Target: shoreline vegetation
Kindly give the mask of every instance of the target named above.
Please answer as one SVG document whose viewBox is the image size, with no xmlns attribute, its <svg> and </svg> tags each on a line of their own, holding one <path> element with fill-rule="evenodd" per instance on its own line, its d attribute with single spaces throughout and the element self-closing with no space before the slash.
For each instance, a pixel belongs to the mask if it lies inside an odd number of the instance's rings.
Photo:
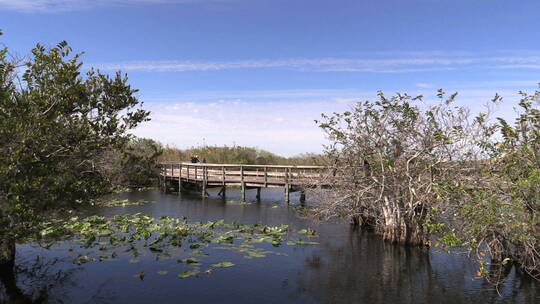
<svg viewBox="0 0 540 304">
<path fill-rule="evenodd" d="M 422 102 L 423 97 L 399 94 L 389 97 L 380 92 L 377 100 L 357 103 L 350 111 L 322 116 L 319 124 L 333 143 L 326 148 L 326 156 L 333 164 L 333 172 L 327 177 L 333 189 L 320 194 L 321 203 L 316 212 L 321 218 L 348 217 L 353 224 L 373 231 L 392 243 L 417 246 L 432 246 L 465 249 L 478 264 L 477 274 L 495 285 L 500 284 L 513 267 L 537 280 L 540 274 L 540 89 L 530 94 L 522 91 L 514 124 L 493 115 L 489 105 L 484 112 L 473 115 L 468 107 L 456 105 L 457 92 L 448 96 L 443 90 L 438 90 L 439 103 L 428 105 Z M 502 98 L 496 94 L 491 105 L 502 103 Z"/>
<path fill-rule="evenodd" d="M 190 161 L 191 156 L 198 155 L 200 160 L 204 160 L 208 163 L 227 164 L 265 165 L 325 165 L 326 161 L 323 155 L 309 153 L 301 154 L 297 156 L 289 157 L 284 157 L 258 148 L 239 146 L 211 146 L 193 147 L 186 149 L 181 149 L 165 145 L 162 153 L 159 157 L 159 161 Z"/>
<path fill-rule="evenodd" d="M 522 93 L 517 120 L 512 124 L 487 112 L 472 116 L 468 108 L 455 106 L 456 93 L 449 96 L 440 90 L 438 104 L 428 107 L 420 105 L 422 98 L 403 94 L 387 97 L 381 92 L 377 100 L 357 103 L 350 111 L 323 116 L 318 124 L 331 141 L 321 156 L 309 154 L 286 158 L 259 149 L 246 147 L 196 147 L 184 150 L 161 145 L 153 140 L 133 138 L 129 131 L 151 118 L 128 83 L 127 75 L 119 73 L 112 77 L 93 70 L 82 73 L 81 54 L 72 55 L 68 43 L 62 42 L 50 49 L 37 45 L 23 62 L 9 58 L 7 48 L 0 50 L 0 273 L 16 285 L 15 264 L 16 243 L 31 239 L 43 233 L 42 224 L 57 220 L 52 215 L 72 212 L 120 186 L 138 188 L 154 185 L 159 161 L 187 161 L 194 154 L 210 163 L 310 165 L 326 165 L 332 168 L 327 176 L 331 189 L 317 192 L 319 203 L 312 211 L 321 220 L 337 217 L 350 219 L 353 225 L 374 231 L 390 242 L 404 245 L 467 249 L 479 264 L 478 274 L 497 286 L 513 266 L 537 280 L 540 274 L 540 90 L 530 94 Z M 80 232 L 99 227 L 97 234 L 107 238 L 113 237 L 107 225 L 115 225 L 115 232 L 130 233 L 131 226 L 122 218 L 113 221 L 95 217 L 83 223 L 71 223 L 70 227 Z M 273 243 L 284 229 L 235 226 L 230 229 L 253 229 Z M 162 219 L 181 226 L 161 225 L 160 235 L 173 238 L 185 229 L 178 219 Z M 157 224 L 141 215 L 133 220 L 155 228 Z M 140 230 L 135 239 L 149 241 L 148 232 Z M 204 233 L 190 227 L 190 233 Z M 502 102 L 498 94 L 492 102 Z M 214 267 L 231 266 L 225 262 Z M 48 237 L 59 234 L 55 229 Z M 226 231 L 221 237 L 229 238 Z"/>
</svg>

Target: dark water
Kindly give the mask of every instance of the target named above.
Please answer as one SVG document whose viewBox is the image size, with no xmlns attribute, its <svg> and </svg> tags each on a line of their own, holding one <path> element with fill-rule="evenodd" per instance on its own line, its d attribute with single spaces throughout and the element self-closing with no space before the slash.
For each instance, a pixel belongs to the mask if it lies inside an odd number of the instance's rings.
<svg viewBox="0 0 540 304">
<path fill-rule="evenodd" d="M 434 249 L 424 250 L 390 245 L 370 234 L 352 230 L 345 223 L 314 223 L 304 219 L 299 219 L 293 209 L 282 204 L 282 190 L 263 190 L 261 203 L 238 204 L 239 194 L 231 190 L 226 201 L 219 199 L 213 191 L 210 199 L 201 200 L 197 195 L 182 194 L 182 199 L 173 194 L 163 194 L 158 191 L 137 192 L 122 194 L 121 198 L 154 201 L 147 205 L 103 208 L 98 213 L 105 216 L 140 212 L 154 216 L 187 217 L 192 221 L 223 220 L 227 222 L 258 223 L 275 226 L 285 224 L 296 230 L 308 227 L 315 228 L 319 233 L 318 245 L 283 246 L 269 249 L 284 255 L 269 255 L 265 258 L 247 259 L 237 253 L 226 251 L 212 251 L 206 259 L 209 263 L 232 261 L 236 266 L 215 271 L 210 275 L 180 279 L 176 275 L 187 267 L 176 262 L 176 259 L 158 260 L 152 255 L 142 256 L 139 263 L 130 263 L 128 257 L 115 261 L 93 262 L 78 266 L 72 263 L 74 253 L 65 249 L 74 247 L 69 244 L 43 249 L 34 245 L 18 245 L 18 285 L 24 299 L 31 298 L 52 303 L 432 303 L 540 303 L 539 284 L 520 278 L 512 272 L 504 285 L 499 288 L 500 296 L 495 289 L 481 279 L 474 279 L 475 268 L 465 256 L 447 255 Z M 0 287 L 0 299 L 8 303 L 5 287 Z M 145 272 L 144 281 L 133 276 Z M 168 271 L 167 276 L 156 273 L 164 270 Z M 298 198 L 292 197 L 291 202 L 297 202 Z"/>
</svg>

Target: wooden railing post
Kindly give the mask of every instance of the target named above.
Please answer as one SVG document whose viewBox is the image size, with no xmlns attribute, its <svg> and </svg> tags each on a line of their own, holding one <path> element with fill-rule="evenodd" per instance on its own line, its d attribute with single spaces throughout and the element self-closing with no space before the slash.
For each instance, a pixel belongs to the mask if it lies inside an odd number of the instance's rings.
<svg viewBox="0 0 540 304">
<path fill-rule="evenodd" d="M 265 166 L 264 169 L 264 187 L 267 187 L 268 177 L 267 166 Z"/>
<path fill-rule="evenodd" d="M 179 166 L 179 170 L 178 185 L 178 195 L 180 195 L 182 190 L 182 165 L 181 163 L 177 166 Z"/>
<path fill-rule="evenodd" d="M 196 165 L 194 165 L 195 171 L 195 175 L 194 173 L 195 177 L 195 181 L 199 180 L 198 179 L 198 171 L 197 173 L 198 166 Z"/>
<path fill-rule="evenodd" d="M 225 186 L 226 175 L 225 172 L 225 166 L 222 166 L 222 186 Z"/>
<path fill-rule="evenodd" d="M 288 204 L 289 204 L 290 198 L 290 193 L 289 178 L 288 173 L 289 175 L 289 168 L 286 168 L 285 171 L 285 203 Z"/>
<path fill-rule="evenodd" d="M 240 171 L 241 189 L 241 198 L 242 202 L 245 202 L 246 196 L 246 189 L 244 179 L 244 169 L 242 165 L 240 167 Z"/>
</svg>

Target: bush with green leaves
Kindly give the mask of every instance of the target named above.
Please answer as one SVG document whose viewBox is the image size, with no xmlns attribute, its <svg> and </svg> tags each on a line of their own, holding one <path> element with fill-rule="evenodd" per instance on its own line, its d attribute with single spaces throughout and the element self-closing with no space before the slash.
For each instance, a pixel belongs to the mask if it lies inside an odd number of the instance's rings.
<svg viewBox="0 0 540 304">
<path fill-rule="evenodd" d="M 502 118 L 497 118 L 497 122 L 491 122 L 482 115 L 477 118 L 482 127 L 483 133 L 477 139 L 478 148 L 484 156 L 481 160 L 464 164 L 469 170 L 453 183 L 448 185 L 449 203 L 446 208 L 447 220 L 453 223 L 450 232 L 460 239 L 462 244 L 474 253 L 480 265 L 479 273 L 489 276 L 495 283 L 499 281 L 512 264 L 534 277 L 540 280 L 540 90 L 530 94 L 522 92 L 516 119 L 513 125 Z M 449 230 L 445 229 L 443 236 L 449 234 Z"/>
<path fill-rule="evenodd" d="M 7 49 L 0 50 L 0 226 L 2 262 L 13 257 L 14 240 L 30 227 L 44 212 L 61 208 L 71 208 L 103 193 L 107 181 L 96 165 L 96 159 L 108 148 L 122 149 L 130 137 L 127 132 L 148 119 L 150 113 L 140 108 L 141 103 L 135 95 L 137 91 L 128 84 L 127 77 L 119 73 L 111 77 L 93 69 L 83 72 L 81 54 L 71 55 L 71 48 L 64 42 L 50 49 L 37 44 L 28 60 L 18 61 L 9 58 Z"/>
<path fill-rule="evenodd" d="M 144 187 L 151 186 L 157 183 L 157 179 L 159 174 L 158 157 L 162 154 L 163 150 L 160 144 L 151 139 L 141 138 L 135 138 L 129 142 L 120 157 L 119 171 L 118 169 L 115 183 L 118 184 L 130 187 Z"/>
</svg>

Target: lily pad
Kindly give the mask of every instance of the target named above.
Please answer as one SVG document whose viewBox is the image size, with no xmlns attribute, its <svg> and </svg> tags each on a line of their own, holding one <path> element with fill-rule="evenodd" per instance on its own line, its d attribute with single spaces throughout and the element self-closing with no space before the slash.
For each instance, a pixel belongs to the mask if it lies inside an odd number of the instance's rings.
<svg viewBox="0 0 540 304">
<path fill-rule="evenodd" d="M 234 264 L 230 262 L 219 262 L 221 263 L 213 264 L 212 263 L 212 267 L 219 268 L 225 268 L 234 266 L 236 264 Z"/>
<path fill-rule="evenodd" d="M 178 274 L 178 277 L 183 279 L 186 278 L 193 276 L 199 276 L 200 272 L 200 270 L 196 269 L 194 270 L 188 271 L 184 271 Z"/>
</svg>

